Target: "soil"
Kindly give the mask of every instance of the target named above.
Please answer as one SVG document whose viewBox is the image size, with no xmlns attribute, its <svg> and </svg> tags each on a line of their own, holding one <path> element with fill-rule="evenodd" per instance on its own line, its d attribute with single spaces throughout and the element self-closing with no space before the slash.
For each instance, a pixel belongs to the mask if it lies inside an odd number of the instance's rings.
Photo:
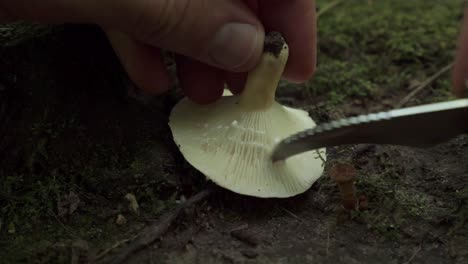
<svg viewBox="0 0 468 264">
<path fill-rule="evenodd" d="M 280 53 L 283 48 L 285 41 L 281 33 L 273 31 L 274 32 L 268 32 L 265 37 L 264 50 L 264 52 L 270 53 L 277 57 Z"/>
<path fill-rule="evenodd" d="M 171 212 L 177 205 L 210 185 L 200 173 L 187 164 L 173 143 L 167 123 L 171 108 L 182 97 L 176 86 L 165 95 L 150 98 L 139 93 L 126 76 L 101 31 L 91 26 L 38 27 L 16 23 L 12 28 L 15 38 L 0 29 L 2 44 L 0 51 L 0 206 L 0 256 L 3 263 L 87 263 L 99 257 L 99 263 L 107 263 L 133 240 L 144 227 L 158 222 L 163 213 Z M 162 237 L 129 257 L 126 263 L 468 263 L 468 136 L 460 136 L 446 143 L 426 149 L 384 145 L 364 145 L 342 146 L 328 149 L 325 173 L 306 193 L 287 199 L 264 199 L 242 196 L 222 189 L 212 194 L 204 201 L 186 210 Z M 325 68 L 328 72 L 342 68 L 327 58 L 319 58 L 316 82 L 300 85 L 281 82 L 277 95 L 280 102 L 307 110 L 316 121 L 323 122 L 346 116 L 391 109 L 407 95 L 412 83 L 418 83 L 451 61 L 454 45 L 436 43 L 450 46 L 435 63 L 430 44 L 417 59 L 405 53 L 378 76 L 364 75 L 366 80 L 361 80 L 359 65 L 349 71 L 353 73 L 334 71 L 326 83 L 342 82 L 351 87 L 345 95 L 322 88 L 326 73 L 320 71 Z M 337 186 L 328 174 L 330 167 L 340 162 L 352 163 L 357 171 L 356 191 L 368 202 L 361 210 L 348 214 L 341 209 L 341 197 Z M 451 99 L 447 91 L 450 76 L 444 75 L 408 103 L 413 104 Z M 341 31 L 334 40 L 324 31 L 318 47 L 325 54 L 336 54 L 337 48 L 347 35 Z M 350 86 L 365 84 L 368 79 L 382 89 L 358 91 Z M 389 76 L 397 69 L 410 68 L 396 84 Z M 375 54 L 376 42 L 365 41 L 370 63 Z M 324 29 L 342 14 L 336 9 L 336 15 L 322 21 Z M 352 60 L 352 51 L 340 49 L 340 59 L 347 56 Z M 369 73 L 373 69 L 381 69 L 379 64 L 370 64 L 362 71 Z M 454 14 L 446 23 L 448 28 L 458 23 Z M 400 52 L 410 52 L 406 48 L 412 40 L 405 41 Z M 451 6 L 448 10 L 458 15 L 457 10 Z M 405 9 L 409 15 L 415 9 Z"/>
</svg>

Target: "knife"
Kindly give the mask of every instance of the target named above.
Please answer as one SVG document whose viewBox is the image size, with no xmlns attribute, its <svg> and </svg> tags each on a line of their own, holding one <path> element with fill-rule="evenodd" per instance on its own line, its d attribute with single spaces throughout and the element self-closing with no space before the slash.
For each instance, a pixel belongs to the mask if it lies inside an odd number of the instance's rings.
<svg viewBox="0 0 468 264">
<path fill-rule="evenodd" d="M 401 145 L 415 147 L 428 147 L 436 145 L 468 132 L 468 99 L 458 99 L 450 101 L 428 104 L 412 107 L 397 109 L 389 111 L 356 116 L 317 125 L 316 127 L 299 132 L 280 141 L 274 148 L 271 157 L 273 162 L 286 159 L 290 157 L 304 152 L 322 148 L 343 145 L 367 143 L 372 144 L 378 144 Z"/>
</svg>

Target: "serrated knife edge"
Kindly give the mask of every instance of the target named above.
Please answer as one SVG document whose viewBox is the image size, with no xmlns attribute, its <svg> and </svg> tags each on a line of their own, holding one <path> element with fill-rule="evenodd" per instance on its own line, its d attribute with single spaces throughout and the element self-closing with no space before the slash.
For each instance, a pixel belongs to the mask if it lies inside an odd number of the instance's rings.
<svg viewBox="0 0 468 264">
<path fill-rule="evenodd" d="M 320 124 L 313 128 L 302 131 L 292 135 L 279 142 L 273 150 L 272 155 L 272 161 L 282 160 L 294 155 L 307 151 L 324 147 L 329 147 L 344 144 L 362 143 L 391 144 L 396 144 L 412 146 L 417 146 L 432 145 L 451 138 L 467 131 L 463 120 L 466 120 L 466 111 L 468 111 L 468 99 L 459 99 L 446 102 L 429 104 L 387 111 L 356 116 Z M 417 138 L 417 131 L 431 130 L 437 123 L 438 120 L 441 125 L 440 131 L 428 131 L 421 137 Z M 410 129 L 414 131 L 400 131 L 399 126 L 403 129 Z M 385 131 L 386 128 L 391 131 Z"/>
</svg>

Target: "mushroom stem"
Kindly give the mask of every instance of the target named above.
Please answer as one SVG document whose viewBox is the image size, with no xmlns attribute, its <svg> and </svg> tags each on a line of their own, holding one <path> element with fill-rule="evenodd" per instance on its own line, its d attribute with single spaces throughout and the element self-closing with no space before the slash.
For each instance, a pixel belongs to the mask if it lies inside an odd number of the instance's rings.
<svg viewBox="0 0 468 264">
<path fill-rule="evenodd" d="M 349 211 L 357 209 L 358 202 L 355 189 L 354 182 L 356 178 L 357 173 L 355 169 L 351 164 L 343 163 L 338 163 L 333 166 L 330 171 L 330 174 L 337 184 L 341 194 L 342 198 L 342 205 L 345 210 Z"/>
<path fill-rule="evenodd" d="M 269 109 L 275 100 L 275 93 L 279 82 L 283 73 L 289 54 L 288 46 L 279 32 L 270 32 L 265 38 L 264 51 L 260 60 L 256 67 L 249 72 L 244 90 L 240 97 L 239 103 L 242 108 L 248 111 L 259 111 Z"/>
</svg>

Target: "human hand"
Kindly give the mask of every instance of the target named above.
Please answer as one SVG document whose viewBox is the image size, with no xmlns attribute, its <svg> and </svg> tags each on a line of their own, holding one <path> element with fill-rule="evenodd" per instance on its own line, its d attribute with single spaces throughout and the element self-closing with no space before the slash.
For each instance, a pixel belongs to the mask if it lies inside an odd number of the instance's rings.
<svg viewBox="0 0 468 264">
<path fill-rule="evenodd" d="M 468 97 L 468 4 L 465 10 L 465 15 L 462 29 L 460 35 L 458 49 L 453 72 L 453 91 L 457 96 L 462 97 Z"/>
<path fill-rule="evenodd" d="M 310 78 L 315 68 L 316 35 L 315 4 L 313 0 L 176 0 L 104 0 L 100 1 L 84 0 L 46 0 L 32 4 L 27 0 L 0 0 L 0 20 L 7 21 L 19 19 L 39 22 L 70 23 L 88 23 L 97 24 L 105 30 L 115 51 L 129 75 L 138 87 L 150 94 L 160 94 L 170 87 L 170 78 L 161 56 L 159 48 L 172 51 L 177 54 L 177 73 L 182 87 L 186 95 L 198 103 L 209 103 L 221 97 L 225 81 L 231 87 L 234 93 L 241 92 L 247 71 L 255 66 L 261 55 L 265 29 L 280 31 L 287 40 L 290 47 L 290 58 L 283 77 L 293 82 L 302 82 Z"/>
<path fill-rule="evenodd" d="M 137 22 L 127 25 L 107 30 L 108 37 L 126 70 L 137 86 L 149 93 L 158 94 L 168 89 L 170 82 L 169 76 L 162 62 L 158 47 L 177 52 L 177 74 L 182 88 L 187 96 L 196 102 L 204 104 L 212 102 L 221 97 L 225 81 L 233 93 L 239 93 L 243 88 L 247 72 L 257 63 L 262 51 L 265 29 L 280 31 L 288 41 L 290 48 L 290 58 L 283 77 L 294 82 L 302 82 L 310 78 L 315 68 L 316 30 L 314 1 L 304 0 L 283 1 L 279 0 L 247 0 L 243 1 L 213 0 L 172 1 L 155 0 L 146 2 L 148 6 L 140 8 Z"/>
</svg>

